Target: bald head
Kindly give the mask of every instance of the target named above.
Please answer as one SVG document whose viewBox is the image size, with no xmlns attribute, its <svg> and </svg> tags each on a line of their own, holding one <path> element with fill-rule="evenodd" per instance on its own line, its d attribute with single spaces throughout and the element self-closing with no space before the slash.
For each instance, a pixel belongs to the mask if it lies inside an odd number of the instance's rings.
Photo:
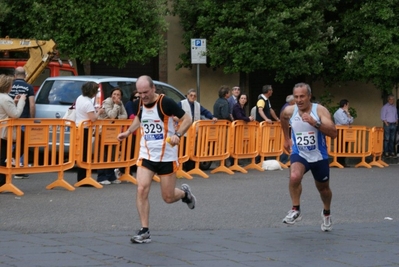
<svg viewBox="0 0 399 267">
<path fill-rule="evenodd" d="M 136 82 L 136 86 L 140 85 L 141 86 L 146 86 L 153 87 L 154 85 L 153 81 L 151 77 L 146 75 L 143 75 L 138 78 Z"/>
<path fill-rule="evenodd" d="M 17 67 L 15 70 L 15 77 L 18 78 L 24 78 L 26 77 L 26 73 L 24 67 Z"/>
<path fill-rule="evenodd" d="M 155 92 L 155 87 L 153 81 L 150 76 L 145 75 L 139 77 L 136 82 L 137 93 L 139 94 L 141 99 L 144 104 L 149 104 L 155 102 L 158 96 Z"/>
</svg>

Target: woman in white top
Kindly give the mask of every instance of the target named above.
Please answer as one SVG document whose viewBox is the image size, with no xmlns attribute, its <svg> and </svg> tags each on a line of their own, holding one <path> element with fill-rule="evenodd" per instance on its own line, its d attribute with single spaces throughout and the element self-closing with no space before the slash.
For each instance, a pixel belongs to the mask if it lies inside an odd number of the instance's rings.
<svg viewBox="0 0 399 267">
<path fill-rule="evenodd" d="M 92 100 L 96 95 L 98 91 L 99 85 L 94 82 L 86 82 L 82 87 L 82 94 L 76 100 L 75 106 L 76 110 L 76 117 L 75 122 L 78 126 L 80 122 L 85 120 L 89 120 L 89 119 L 93 122 L 97 120 L 101 113 L 105 112 L 102 108 L 97 113 Z M 87 153 L 88 149 L 87 145 L 89 140 L 88 129 L 84 129 L 84 135 L 83 150 L 82 148 L 83 154 L 83 161 L 87 161 Z M 78 182 L 86 177 L 86 169 L 78 167 L 77 170 L 77 178 Z"/>
<path fill-rule="evenodd" d="M 102 104 L 104 111 L 99 118 L 104 119 L 127 119 L 127 113 L 122 101 L 123 93 L 121 89 L 116 86 L 111 92 L 111 96 L 104 100 Z M 97 172 L 98 176 L 97 177 L 97 181 L 103 185 L 118 184 L 122 182 L 116 178 L 116 173 L 113 168 L 109 169 L 99 169 Z M 104 152 L 105 158 L 108 153 L 108 147 L 105 145 Z M 114 169 L 117 170 L 119 169 Z"/>
<path fill-rule="evenodd" d="M 22 112 L 25 105 L 26 94 L 21 94 L 16 96 L 14 100 L 7 94 L 11 91 L 14 77 L 12 76 L 1 74 L 0 77 L 0 120 L 11 118 L 19 118 Z M 0 166 L 6 166 L 7 144 L 7 140 L 2 138 L 6 137 L 2 131 L 1 141 L 0 160 Z M 20 151 L 20 155 L 23 156 L 24 140 L 24 136 L 25 135 L 21 134 Z M 0 186 L 5 183 L 5 174 L 0 174 Z"/>
</svg>

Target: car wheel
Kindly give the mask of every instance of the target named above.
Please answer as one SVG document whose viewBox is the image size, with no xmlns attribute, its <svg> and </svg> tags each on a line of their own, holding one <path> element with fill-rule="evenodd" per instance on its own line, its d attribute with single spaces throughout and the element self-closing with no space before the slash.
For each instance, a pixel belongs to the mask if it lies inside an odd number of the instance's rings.
<svg viewBox="0 0 399 267">
<path fill-rule="evenodd" d="M 201 170 L 209 170 L 212 164 L 212 161 L 207 161 L 205 162 L 200 162 L 199 166 Z"/>
</svg>

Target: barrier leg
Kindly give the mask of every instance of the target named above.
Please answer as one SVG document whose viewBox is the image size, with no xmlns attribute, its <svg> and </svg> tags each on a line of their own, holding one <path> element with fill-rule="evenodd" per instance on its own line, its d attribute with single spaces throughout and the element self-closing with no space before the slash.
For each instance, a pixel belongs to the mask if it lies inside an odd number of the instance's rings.
<svg viewBox="0 0 399 267">
<path fill-rule="evenodd" d="M 191 175 L 191 174 L 195 174 L 199 175 L 204 178 L 209 178 L 209 176 L 199 168 L 199 161 L 195 161 L 195 165 L 194 169 L 193 169 L 188 172 L 187 173 Z"/>
<path fill-rule="evenodd" d="M 377 161 L 379 163 L 385 167 L 389 166 L 389 164 L 388 164 L 381 159 L 381 155 Z"/>
<path fill-rule="evenodd" d="M 376 166 L 380 168 L 382 168 L 386 167 L 377 160 L 377 156 L 375 155 L 374 154 L 373 159 L 369 164 L 372 166 Z M 386 164 L 385 161 L 384 164 Z"/>
<path fill-rule="evenodd" d="M 86 172 L 86 177 L 80 181 L 74 184 L 75 187 L 78 187 L 84 185 L 90 185 L 99 189 L 104 187 L 94 179 L 91 176 L 91 169 L 87 169 Z"/>
<path fill-rule="evenodd" d="M 263 173 L 264 169 L 259 165 L 261 164 L 256 164 L 255 162 L 255 158 L 252 158 L 251 161 L 252 162 L 243 168 L 246 170 L 251 169 L 255 169 L 259 171 L 262 171 Z"/>
<path fill-rule="evenodd" d="M 234 172 L 225 166 L 225 161 L 224 159 L 219 162 L 221 162 L 219 167 L 218 167 L 211 171 L 212 175 L 214 173 L 220 172 L 224 172 L 230 174 L 234 174 Z"/>
<path fill-rule="evenodd" d="M 329 165 L 329 167 L 333 167 L 344 168 L 344 166 L 339 163 L 338 164 L 337 157 L 338 156 L 333 156 L 333 160 Z"/>
<path fill-rule="evenodd" d="M 137 185 L 137 181 L 136 178 L 131 175 L 130 174 L 130 167 L 126 167 L 125 169 L 125 173 L 123 174 L 122 175 L 119 179 L 120 181 L 124 181 L 132 183 L 136 185 Z"/>
<path fill-rule="evenodd" d="M 284 169 L 288 168 L 288 166 L 280 161 L 280 156 L 277 156 L 276 159 L 282 168 L 284 168 Z"/>
<path fill-rule="evenodd" d="M 372 168 L 370 164 L 369 164 L 365 161 L 365 157 L 362 157 L 361 160 L 361 162 L 356 165 L 355 164 L 355 168 L 361 167 Z"/>
<path fill-rule="evenodd" d="M 176 176 L 178 178 L 183 178 L 190 179 L 190 180 L 194 178 L 189 174 L 183 170 L 179 168 L 177 171 Z"/>
<path fill-rule="evenodd" d="M 56 187 L 61 187 L 66 189 L 70 191 L 74 191 L 75 189 L 75 188 L 63 179 L 64 173 L 63 171 L 59 171 L 57 180 L 45 187 L 49 190 L 52 189 Z"/>
<path fill-rule="evenodd" d="M 228 168 L 233 171 L 238 171 L 242 173 L 247 173 L 249 172 L 242 167 L 238 165 L 238 158 L 234 158 L 234 164 Z"/>
<path fill-rule="evenodd" d="M 153 179 L 154 181 L 159 183 L 161 181 L 159 176 L 155 175 L 154 175 Z"/>
<path fill-rule="evenodd" d="M 5 192 L 9 192 L 13 193 L 18 196 L 20 196 L 24 195 L 24 193 L 14 185 L 11 182 L 12 178 L 12 174 L 6 174 L 6 180 L 5 184 L 0 187 L 0 193 Z"/>
</svg>

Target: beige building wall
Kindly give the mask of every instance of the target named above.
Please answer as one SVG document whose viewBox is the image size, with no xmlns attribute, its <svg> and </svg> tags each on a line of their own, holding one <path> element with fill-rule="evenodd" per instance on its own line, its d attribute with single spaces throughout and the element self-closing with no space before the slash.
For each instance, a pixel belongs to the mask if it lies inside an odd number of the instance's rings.
<svg viewBox="0 0 399 267">
<path fill-rule="evenodd" d="M 357 117 L 354 121 L 353 125 L 378 126 L 383 126 L 380 117 L 380 111 L 383 105 L 383 100 L 381 97 L 381 91 L 373 85 L 369 83 L 355 82 L 351 82 L 340 85 L 335 85 L 329 88 L 324 87 L 323 82 L 317 82 L 313 84 L 312 93 L 318 99 L 324 92 L 327 89 L 334 95 L 333 102 L 334 104 L 338 103 L 342 99 L 348 99 L 351 108 L 352 107 L 357 111 Z M 392 94 L 397 95 L 395 91 Z"/>
<path fill-rule="evenodd" d="M 383 104 L 380 90 L 376 89 L 372 84 L 368 84 L 357 82 L 352 82 L 340 85 L 335 85 L 329 89 L 334 97 L 333 101 L 334 105 L 342 99 L 347 99 L 352 107 L 356 109 L 357 117 L 354 122 L 354 125 L 376 126 L 382 126 L 380 118 L 380 111 Z M 178 17 L 168 16 L 169 30 L 166 35 L 167 41 L 167 48 L 166 55 L 162 58 L 161 63 L 166 67 L 166 74 L 162 75 L 162 80 L 178 88 L 185 95 L 190 88 L 197 89 L 197 65 L 193 65 L 191 70 L 185 68 L 176 70 L 176 66 L 179 61 L 179 55 L 185 51 L 182 41 L 182 28 L 180 27 Z M 225 84 L 231 87 L 239 84 L 239 74 L 225 74 L 220 69 L 215 71 L 209 68 L 204 65 L 200 65 L 200 101 L 202 105 L 213 113 L 213 105 L 218 97 L 218 90 L 221 85 Z M 317 82 L 312 84 L 312 91 L 317 100 L 323 94 L 326 89 L 322 82 Z M 192 38 L 199 38 L 197 35 Z M 160 72 L 163 71 L 161 66 Z M 397 92 L 393 92 L 397 95 Z"/>
<path fill-rule="evenodd" d="M 178 88 L 182 93 L 186 94 L 189 89 L 192 88 L 197 89 L 197 65 L 193 65 L 192 69 L 183 68 L 176 71 L 176 65 L 180 60 L 179 55 L 185 51 L 185 49 L 182 43 L 182 29 L 179 23 L 178 17 L 169 16 L 166 18 L 169 25 L 169 30 L 167 34 L 167 80 L 166 82 Z M 200 77 L 199 81 L 200 85 L 200 102 L 202 105 L 213 113 L 213 105 L 218 97 L 218 91 L 221 85 L 227 85 L 231 87 L 238 84 L 239 80 L 239 74 L 225 74 L 220 69 L 215 71 L 210 68 L 207 68 L 205 64 L 200 64 Z M 200 38 L 197 36 L 193 36 L 193 38 Z"/>
</svg>

